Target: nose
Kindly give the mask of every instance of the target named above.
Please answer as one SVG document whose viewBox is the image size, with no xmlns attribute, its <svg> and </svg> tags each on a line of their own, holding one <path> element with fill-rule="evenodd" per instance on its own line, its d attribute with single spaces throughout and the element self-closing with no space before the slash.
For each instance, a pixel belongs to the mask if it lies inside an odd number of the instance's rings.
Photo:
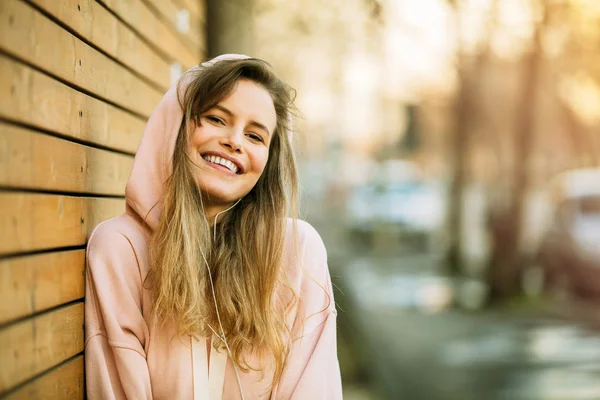
<svg viewBox="0 0 600 400">
<path fill-rule="evenodd" d="M 221 138 L 220 143 L 223 147 L 227 148 L 230 152 L 239 153 L 243 152 L 243 144 L 244 132 L 242 127 L 234 127 L 228 131 L 226 135 Z"/>
</svg>

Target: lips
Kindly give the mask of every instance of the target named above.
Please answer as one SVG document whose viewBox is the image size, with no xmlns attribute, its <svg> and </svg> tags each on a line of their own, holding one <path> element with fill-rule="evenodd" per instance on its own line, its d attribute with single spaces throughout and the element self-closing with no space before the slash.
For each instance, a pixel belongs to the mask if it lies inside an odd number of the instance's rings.
<svg viewBox="0 0 600 400">
<path fill-rule="evenodd" d="M 215 167 L 220 169 L 224 169 L 234 174 L 239 174 L 243 173 L 243 168 L 240 162 L 234 158 L 220 153 L 205 153 L 201 155 L 204 160 L 210 163 Z"/>
</svg>

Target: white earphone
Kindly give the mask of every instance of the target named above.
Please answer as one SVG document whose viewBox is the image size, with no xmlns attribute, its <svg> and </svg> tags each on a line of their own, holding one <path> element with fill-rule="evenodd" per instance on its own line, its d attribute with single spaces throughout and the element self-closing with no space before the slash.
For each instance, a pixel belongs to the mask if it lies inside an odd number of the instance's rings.
<svg viewBox="0 0 600 400">
<path fill-rule="evenodd" d="M 206 257 L 201 247 L 200 248 L 200 252 L 203 258 L 208 272 L 212 295 L 215 307 L 217 318 L 221 332 L 221 336 L 208 324 L 209 329 L 214 333 L 216 337 L 220 339 L 224 344 L 227 350 L 228 354 L 232 361 L 238 384 L 242 400 L 246 400 L 244 398 L 243 390 L 237 367 L 231 351 L 227 343 L 225 333 L 221 322 L 215 293 L 214 288 L 212 276 L 208 262 Z M 241 197 L 230 207 L 216 214 L 213 225 L 214 228 L 213 233 L 213 240 L 216 240 L 216 234 L 217 220 L 220 214 L 224 213 L 230 210 L 238 204 L 242 199 Z"/>
</svg>

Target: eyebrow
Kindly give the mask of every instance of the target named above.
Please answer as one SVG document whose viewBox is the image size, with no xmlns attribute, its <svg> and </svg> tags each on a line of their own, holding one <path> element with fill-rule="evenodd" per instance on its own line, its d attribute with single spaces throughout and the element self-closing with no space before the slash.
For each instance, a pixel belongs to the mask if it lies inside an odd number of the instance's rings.
<svg viewBox="0 0 600 400">
<path fill-rule="evenodd" d="M 271 134 L 269 130 L 265 125 L 258 122 L 254 120 L 251 120 L 249 124 L 249 125 L 254 126 L 258 128 L 263 130 L 270 136 Z M 225 113 L 231 117 L 233 116 L 233 112 L 221 105 L 218 104 L 213 107 L 214 108 L 218 109 Z"/>
</svg>

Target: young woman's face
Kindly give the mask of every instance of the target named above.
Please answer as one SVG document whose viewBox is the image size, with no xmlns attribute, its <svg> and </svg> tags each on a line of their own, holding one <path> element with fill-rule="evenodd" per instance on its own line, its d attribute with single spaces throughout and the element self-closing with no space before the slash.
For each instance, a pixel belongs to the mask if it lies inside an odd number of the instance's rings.
<svg viewBox="0 0 600 400">
<path fill-rule="evenodd" d="M 255 186 L 267 163 L 270 143 L 276 126 L 276 114 L 272 98 L 266 89 L 250 80 L 240 79 L 231 94 L 201 116 L 201 123 L 195 128 L 190 143 L 190 156 L 196 165 L 196 181 L 207 200 L 210 206 L 226 206 L 246 195 Z"/>
</svg>

